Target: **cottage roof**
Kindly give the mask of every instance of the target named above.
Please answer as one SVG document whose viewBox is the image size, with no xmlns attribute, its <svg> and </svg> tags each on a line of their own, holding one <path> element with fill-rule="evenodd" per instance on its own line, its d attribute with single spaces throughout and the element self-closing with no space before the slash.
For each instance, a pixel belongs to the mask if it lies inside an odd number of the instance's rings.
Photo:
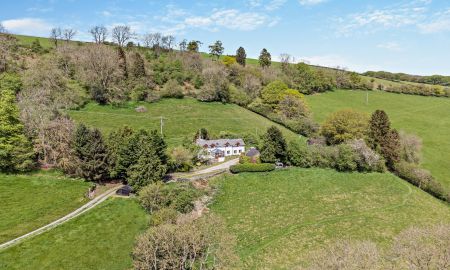
<svg viewBox="0 0 450 270">
<path fill-rule="evenodd" d="M 234 147 L 239 146 L 245 146 L 243 139 L 224 139 L 210 140 L 198 139 L 196 142 L 196 144 L 203 147 L 206 146 L 209 148 L 223 147 L 232 146 Z"/>
</svg>

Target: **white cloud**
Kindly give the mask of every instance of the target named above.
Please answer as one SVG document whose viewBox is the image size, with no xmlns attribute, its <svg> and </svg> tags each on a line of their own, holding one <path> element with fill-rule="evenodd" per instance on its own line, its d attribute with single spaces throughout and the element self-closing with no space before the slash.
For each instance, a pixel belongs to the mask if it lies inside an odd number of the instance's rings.
<svg viewBox="0 0 450 270">
<path fill-rule="evenodd" d="M 403 49 L 398 43 L 394 42 L 385 42 L 387 43 L 382 43 L 377 45 L 378 48 L 385 49 L 391 51 L 402 51 Z"/>
<path fill-rule="evenodd" d="M 265 9 L 269 11 L 273 11 L 278 9 L 283 6 L 286 2 L 288 0 L 273 0 L 266 4 Z"/>
<path fill-rule="evenodd" d="M 319 4 L 323 3 L 328 0 L 299 0 L 300 5 L 305 6 L 310 6 Z"/>
<path fill-rule="evenodd" d="M 423 33 L 427 34 L 450 31 L 450 9 L 447 9 L 446 11 L 433 14 L 429 20 L 418 25 L 419 30 Z"/>
<path fill-rule="evenodd" d="M 211 15 L 207 16 L 195 16 L 187 17 L 183 22 L 189 27 L 200 28 L 204 28 L 212 31 L 216 31 L 220 28 L 225 28 L 235 30 L 246 31 L 250 31 L 255 29 L 263 25 L 270 24 L 274 25 L 272 20 L 270 22 L 267 16 L 259 13 L 253 12 L 242 12 L 238 10 L 234 9 L 226 9 L 222 10 L 217 10 L 213 11 Z"/>
<path fill-rule="evenodd" d="M 18 19 L 5 20 L 1 22 L 7 30 L 12 33 L 19 34 L 31 35 L 42 36 L 47 36 L 53 26 L 48 22 L 42 19 L 36 18 L 22 18 Z"/>
<path fill-rule="evenodd" d="M 355 13 L 345 17 L 341 17 L 336 20 L 337 24 L 335 25 L 337 35 L 350 35 L 361 30 L 364 33 L 369 33 L 384 29 L 398 28 L 408 26 L 416 26 L 427 17 L 427 6 L 432 2 L 428 0 L 419 0 L 417 1 L 413 1 L 406 4 L 395 5 L 380 9 L 371 10 L 359 13 Z"/>
</svg>

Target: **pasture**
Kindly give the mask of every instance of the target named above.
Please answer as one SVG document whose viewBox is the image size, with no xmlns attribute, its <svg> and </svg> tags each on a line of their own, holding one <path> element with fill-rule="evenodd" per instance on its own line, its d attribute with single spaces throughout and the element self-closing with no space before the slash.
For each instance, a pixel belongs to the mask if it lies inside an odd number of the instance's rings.
<svg viewBox="0 0 450 270">
<path fill-rule="evenodd" d="M 84 196 L 91 184 L 83 181 L 70 179 L 55 172 L 49 172 L 39 171 L 33 174 L 21 175 L 14 175 L 0 174 L 0 243 L 2 243 L 20 236 L 49 223 L 65 215 L 74 210 L 88 201 Z"/>
<path fill-rule="evenodd" d="M 201 128 L 206 128 L 210 133 L 218 134 L 222 131 L 242 135 L 246 133 L 251 133 L 259 136 L 266 132 L 267 128 L 273 125 L 278 126 L 282 131 L 286 138 L 292 140 L 300 136 L 287 129 L 259 115 L 234 104 L 224 104 L 217 102 L 200 102 L 191 98 L 185 98 L 183 99 L 164 99 L 154 103 L 146 103 L 138 104 L 146 107 L 148 111 L 144 113 L 138 113 L 133 109 L 138 105 L 130 103 L 128 106 L 122 107 L 103 106 L 92 103 L 88 104 L 82 109 L 75 111 L 69 111 L 70 116 L 77 122 L 82 122 L 89 126 L 96 127 L 107 133 L 122 126 L 127 125 L 133 128 L 156 129 L 160 132 L 161 116 L 163 120 L 163 131 L 164 137 L 169 146 L 181 145 L 185 137 L 192 139 L 197 130 Z"/>
<path fill-rule="evenodd" d="M 146 228 L 148 221 L 148 216 L 134 199 L 110 198 L 92 210 L 53 229 L 0 252 L 0 269 L 109 269 L 130 269 L 132 265 L 131 253 L 136 236 Z"/>
<path fill-rule="evenodd" d="M 310 96 L 306 96 L 307 101 L 311 108 L 317 121 L 322 122 L 330 114 L 336 111 L 346 108 L 350 108 L 371 113 L 377 109 L 382 109 L 386 111 L 390 118 L 392 125 L 399 130 L 403 130 L 409 133 L 413 133 L 421 137 L 423 141 L 423 167 L 431 171 L 434 177 L 444 185 L 448 189 L 450 189 L 450 159 L 447 157 L 450 152 L 450 142 L 449 138 L 450 130 L 450 99 L 444 98 L 416 96 L 374 91 L 369 91 L 369 103 L 366 105 L 366 96 L 367 92 L 361 91 L 337 90 L 337 91 L 318 94 Z"/>
<path fill-rule="evenodd" d="M 250 173 L 224 176 L 216 182 L 220 189 L 211 207 L 212 212 L 222 216 L 230 229 L 237 237 L 238 242 L 237 251 L 246 269 L 294 269 L 306 265 L 311 252 L 321 248 L 340 238 L 350 238 L 354 240 L 369 239 L 376 242 L 382 247 L 387 245 L 396 234 L 411 225 L 424 225 L 450 221 L 450 207 L 393 175 L 376 173 L 367 174 L 351 173 L 339 173 L 332 170 L 295 168 L 267 173 Z"/>
</svg>

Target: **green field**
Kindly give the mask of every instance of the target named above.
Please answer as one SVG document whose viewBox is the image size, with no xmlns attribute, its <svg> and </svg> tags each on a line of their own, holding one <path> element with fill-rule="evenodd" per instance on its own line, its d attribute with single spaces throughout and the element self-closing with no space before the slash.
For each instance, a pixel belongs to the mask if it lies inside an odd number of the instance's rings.
<svg viewBox="0 0 450 270">
<path fill-rule="evenodd" d="M 82 215 L 47 232 L 0 252 L 0 269 L 118 269 L 122 270 L 130 268 L 132 263 L 130 255 L 136 236 L 146 228 L 148 221 L 148 216 L 134 199 L 110 198 L 97 207 Z"/>
<path fill-rule="evenodd" d="M 61 217 L 82 205 L 88 201 L 84 196 L 88 189 L 90 183 L 78 180 L 69 179 L 56 173 L 48 172 L 40 172 L 29 175 L 12 175 L 0 174 L 0 243 L 2 243 L 20 236 L 49 223 Z"/>
<path fill-rule="evenodd" d="M 449 138 L 450 130 L 450 99 L 445 98 L 427 97 L 397 94 L 377 91 L 369 92 L 369 104 L 366 106 L 366 92 L 362 91 L 355 91 L 340 90 L 306 97 L 309 105 L 314 113 L 315 119 L 321 122 L 331 113 L 338 110 L 346 108 L 351 108 L 370 113 L 377 109 L 384 109 L 388 114 L 394 127 L 401 130 L 418 135 L 423 139 L 423 167 L 430 170 L 435 178 L 450 190 L 450 161 L 449 157 L 450 149 L 450 142 Z"/>
<path fill-rule="evenodd" d="M 310 252 L 323 247 L 339 238 L 368 239 L 379 243 L 381 247 L 386 246 L 395 235 L 408 226 L 417 225 L 425 225 L 450 221 L 450 207 L 393 175 L 374 173 L 369 174 L 349 173 L 339 173 L 332 170 L 297 168 L 266 173 L 251 173 L 226 176 L 216 182 L 221 188 L 211 208 L 213 212 L 223 216 L 231 231 L 237 236 L 238 242 L 237 251 L 247 269 L 295 269 L 299 266 L 305 266 Z"/>
<path fill-rule="evenodd" d="M 239 134 L 250 133 L 261 135 L 272 125 L 278 126 L 283 132 L 287 139 L 294 139 L 300 137 L 289 130 L 278 125 L 255 113 L 233 104 L 224 104 L 216 102 L 200 102 L 191 98 L 184 99 L 164 99 L 155 103 L 147 103 L 143 104 L 149 111 L 145 113 L 138 113 L 134 111 L 135 106 L 131 106 L 120 108 L 108 106 L 102 106 L 92 103 L 89 104 L 81 110 L 69 112 L 70 116 L 77 122 L 82 122 L 90 126 L 96 127 L 105 132 L 109 132 L 124 125 L 128 125 L 134 128 L 156 129 L 160 131 L 160 117 L 163 117 L 164 124 L 163 128 L 165 140 L 171 145 L 180 145 L 187 135 L 191 139 L 199 128 L 207 128 L 209 132 L 217 134 L 221 131 L 226 131 Z"/>
</svg>

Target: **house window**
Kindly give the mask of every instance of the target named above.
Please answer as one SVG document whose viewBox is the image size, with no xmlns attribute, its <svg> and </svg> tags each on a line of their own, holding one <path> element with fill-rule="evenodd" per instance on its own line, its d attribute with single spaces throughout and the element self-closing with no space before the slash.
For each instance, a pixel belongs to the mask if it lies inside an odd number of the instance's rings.
<svg viewBox="0 0 450 270">
<path fill-rule="evenodd" d="M 230 150 L 229 151 L 228 149 L 227 154 L 230 154 Z"/>
<path fill-rule="evenodd" d="M 234 154 L 238 153 L 237 152 L 237 150 L 234 150 Z"/>
<path fill-rule="evenodd" d="M 239 154 L 240 153 L 243 151 L 239 150 Z"/>
</svg>

